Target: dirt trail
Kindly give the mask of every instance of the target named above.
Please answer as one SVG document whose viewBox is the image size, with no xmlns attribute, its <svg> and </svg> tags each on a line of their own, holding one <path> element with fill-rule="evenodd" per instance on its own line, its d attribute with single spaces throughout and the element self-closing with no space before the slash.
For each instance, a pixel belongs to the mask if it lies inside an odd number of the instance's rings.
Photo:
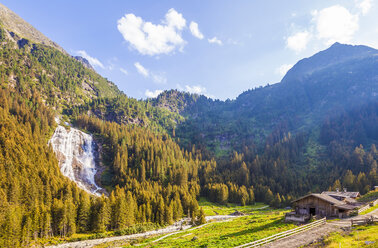
<svg viewBox="0 0 378 248">
<path fill-rule="evenodd" d="M 368 218 L 372 216 L 378 217 L 378 209 L 377 209 L 365 215 L 361 215 L 350 218 L 332 222 L 327 223 L 319 227 L 311 229 L 302 233 L 297 234 L 271 243 L 261 247 L 268 248 L 283 248 L 281 247 L 290 248 L 294 248 L 299 247 L 313 243 L 320 240 L 325 236 L 332 232 L 339 231 L 345 228 L 350 228 L 351 224 L 351 219 L 355 219 Z"/>
<path fill-rule="evenodd" d="M 341 230 L 341 228 L 337 226 L 333 225 L 329 225 L 328 223 L 326 224 L 321 226 L 317 228 L 314 228 L 304 232 L 279 240 L 263 246 L 261 247 L 268 248 L 281 248 L 283 247 L 288 248 L 292 248 L 304 246 L 317 241 L 323 237 L 323 236 L 336 231 Z"/>
<path fill-rule="evenodd" d="M 165 228 L 160 229 L 146 232 L 144 233 L 140 233 L 128 235 L 112 237 L 103 238 L 99 239 L 87 240 L 80 241 L 61 244 L 52 246 L 48 246 L 48 248 L 80 248 L 93 247 L 93 246 L 108 242 L 123 240 L 132 240 L 142 238 L 146 238 L 150 236 L 156 235 L 160 235 L 169 233 L 174 232 L 179 230 L 183 230 L 187 229 L 191 227 L 191 225 L 186 225 L 186 219 L 177 222 L 172 225 Z"/>
</svg>

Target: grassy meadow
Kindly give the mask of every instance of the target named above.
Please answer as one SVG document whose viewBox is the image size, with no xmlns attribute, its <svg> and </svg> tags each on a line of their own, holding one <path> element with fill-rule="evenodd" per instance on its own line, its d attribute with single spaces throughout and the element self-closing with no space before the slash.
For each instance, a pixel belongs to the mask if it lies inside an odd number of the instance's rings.
<svg viewBox="0 0 378 248">
<path fill-rule="evenodd" d="M 361 226 L 354 228 L 352 232 L 346 233 L 338 233 L 340 232 L 333 233 L 326 238 L 325 239 L 321 247 L 333 248 L 337 248 L 341 247 L 345 248 L 360 247 L 378 247 L 378 225 L 377 223 L 373 225 Z"/>
<path fill-rule="evenodd" d="M 192 228 L 169 236 L 157 242 L 153 241 L 163 236 L 153 237 L 142 241 L 137 245 L 140 247 L 224 247 L 232 247 L 270 236 L 279 232 L 291 229 L 297 226 L 293 224 L 284 223 L 284 214 L 288 211 L 280 210 L 274 210 L 267 208 L 259 209 L 266 205 L 258 202 L 254 205 L 240 206 L 233 204 L 224 205 L 216 204 L 200 199 L 200 205 L 204 210 L 207 216 L 218 215 L 226 215 L 238 211 L 248 214 L 248 215 L 237 217 L 221 222 L 211 222 L 199 228 Z"/>
<path fill-rule="evenodd" d="M 236 204 L 230 203 L 223 205 L 217 203 L 213 203 L 208 201 L 204 198 L 200 197 L 202 198 L 198 201 L 200 208 L 201 206 L 204 211 L 206 216 L 223 215 L 228 215 L 233 213 L 237 211 L 242 212 L 246 214 L 250 214 L 251 213 L 264 207 L 267 207 L 267 205 L 263 203 L 255 203 L 254 205 L 250 205 L 242 206 Z"/>
</svg>

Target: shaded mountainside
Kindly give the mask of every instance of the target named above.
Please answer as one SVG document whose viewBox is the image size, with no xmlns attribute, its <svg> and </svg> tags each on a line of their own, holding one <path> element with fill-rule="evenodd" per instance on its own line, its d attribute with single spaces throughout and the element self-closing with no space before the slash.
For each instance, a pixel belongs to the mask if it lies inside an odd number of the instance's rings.
<svg viewBox="0 0 378 248">
<path fill-rule="evenodd" d="M 378 50 L 365 46 L 359 45 L 355 46 L 351 45 L 347 45 L 336 42 L 329 49 L 320 52 L 309 58 L 302 59 L 292 68 L 288 71 L 282 80 L 282 82 L 288 82 L 305 81 L 306 76 L 310 75 L 316 72 L 338 64 L 342 64 L 352 60 L 356 60 L 364 58 L 378 55 Z"/>
<path fill-rule="evenodd" d="M 186 143 L 203 144 L 216 154 L 223 154 L 234 149 L 240 150 L 243 145 L 253 145 L 262 146 L 276 142 L 286 133 L 308 132 L 317 127 L 324 121 L 325 117 L 334 116 L 341 112 L 350 110 L 368 103 L 377 102 L 378 90 L 378 61 L 377 50 L 363 46 L 355 46 L 343 45 L 336 43 L 328 49 L 308 58 L 298 62 L 288 73 L 280 83 L 247 91 L 238 96 L 236 100 L 224 102 L 208 101 L 206 105 L 198 101 L 182 111 L 188 119 L 176 129 L 176 136 Z"/>
</svg>

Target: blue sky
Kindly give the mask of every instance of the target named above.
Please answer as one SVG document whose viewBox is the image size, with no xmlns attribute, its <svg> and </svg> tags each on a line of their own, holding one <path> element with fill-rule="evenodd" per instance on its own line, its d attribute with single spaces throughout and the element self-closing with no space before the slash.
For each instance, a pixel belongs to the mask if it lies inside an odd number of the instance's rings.
<svg viewBox="0 0 378 248">
<path fill-rule="evenodd" d="M 263 85 L 279 82 L 286 71 L 300 59 L 326 48 L 336 41 L 351 44 L 363 44 L 378 48 L 378 0 L 353 0 L 341 1 L 325 0 L 309 1 L 297 0 L 293 1 L 209 0 L 205 1 L 195 0 L 188 1 L 148 0 L 123 1 L 75 0 L 56 1 L 40 0 L 3 0 L 2 3 L 11 9 L 73 55 L 80 55 L 87 58 L 101 75 L 116 83 L 118 87 L 128 95 L 139 99 L 154 96 L 162 90 L 175 89 L 204 94 L 213 98 L 224 99 L 233 99 L 246 90 Z"/>
</svg>

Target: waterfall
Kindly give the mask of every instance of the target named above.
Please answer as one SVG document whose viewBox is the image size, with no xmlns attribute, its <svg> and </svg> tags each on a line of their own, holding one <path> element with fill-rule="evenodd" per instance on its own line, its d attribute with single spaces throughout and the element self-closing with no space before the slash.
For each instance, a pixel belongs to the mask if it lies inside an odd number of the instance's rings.
<svg viewBox="0 0 378 248">
<path fill-rule="evenodd" d="M 65 127 L 58 125 L 52 137 L 49 142 L 51 145 L 58 159 L 61 172 L 67 177 L 76 183 L 81 188 L 93 194 L 100 195 L 100 191 L 104 190 L 98 186 L 95 181 L 95 176 L 97 171 L 96 166 L 94 152 L 94 144 L 92 136 L 72 127 L 67 131 Z"/>
</svg>

